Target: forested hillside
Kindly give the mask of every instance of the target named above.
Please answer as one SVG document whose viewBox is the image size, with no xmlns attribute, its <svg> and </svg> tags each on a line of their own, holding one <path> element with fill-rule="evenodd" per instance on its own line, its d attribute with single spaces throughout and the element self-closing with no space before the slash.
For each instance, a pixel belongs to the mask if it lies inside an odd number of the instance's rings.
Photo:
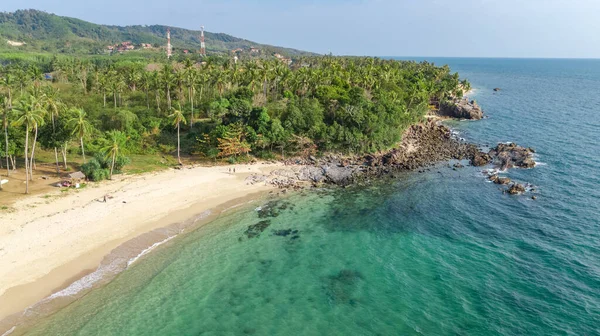
<svg viewBox="0 0 600 336">
<path fill-rule="evenodd" d="M 129 26 L 125 27 L 100 25 L 73 18 L 59 16 L 36 10 L 20 10 L 13 13 L 0 13 L 0 38 L 5 41 L 0 41 L 0 49 L 6 49 L 58 53 L 85 54 L 99 54 L 105 52 L 107 46 L 127 41 L 137 44 L 144 43 L 159 46 L 166 46 L 166 32 L 168 27 L 159 25 L 143 26 Z M 253 47 L 259 48 L 264 55 L 271 55 L 275 52 L 290 56 L 308 55 L 311 53 L 291 49 L 264 45 L 225 34 L 206 32 L 207 52 L 212 53 L 228 53 L 232 50 L 239 48 L 247 49 Z M 200 50 L 200 32 L 172 27 L 171 31 L 173 47 L 177 50 Z M 10 46 L 6 41 L 25 42 L 24 46 L 16 45 Z"/>
</svg>

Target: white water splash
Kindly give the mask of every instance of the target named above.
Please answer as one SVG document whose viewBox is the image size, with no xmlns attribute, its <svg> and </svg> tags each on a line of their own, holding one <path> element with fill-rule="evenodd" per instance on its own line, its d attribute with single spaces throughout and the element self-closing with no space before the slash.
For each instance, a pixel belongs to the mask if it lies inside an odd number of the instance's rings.
<svg viewBox="0 0 600 336">
<path fill-rule="evenodd" d="M 127 268 L 128 267 L 134 263 L 139 259 L 145 255 L 149 253 L 157 247 L 166 243 L 177 236 L 178 235 L 174 235 L 169 237 L 162 241 L 156 243 L 142 251 L 142 252 L 135 257 L 129 260 L 127 264 Z"/>
</svg>

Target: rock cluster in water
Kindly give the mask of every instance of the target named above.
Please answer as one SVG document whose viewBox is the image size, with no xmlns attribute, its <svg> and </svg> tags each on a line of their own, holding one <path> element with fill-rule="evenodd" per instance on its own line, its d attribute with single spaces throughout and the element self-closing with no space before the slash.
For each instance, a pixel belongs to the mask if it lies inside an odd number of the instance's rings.
<svg viewBox="0 0 600 336">
<path fill-rule="evenodd" d="M 494 158 L 494 163 L 498 165 L 501 170 L 504 170 L 516 167 L 523 168 L 531 168 L 535 167 L 535 162 L 533 159 L 534 149 L 519 146 L 513 143 L 501 144 L 489 151 L 489 156 Z"/>
</svg>

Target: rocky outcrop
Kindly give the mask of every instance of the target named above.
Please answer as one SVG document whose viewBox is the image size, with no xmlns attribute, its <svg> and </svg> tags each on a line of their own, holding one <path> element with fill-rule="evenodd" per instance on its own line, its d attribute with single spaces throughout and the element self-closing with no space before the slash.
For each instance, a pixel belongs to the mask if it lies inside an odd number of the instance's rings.
<svg viewBox="0 0 600 336">
<path fill-rule="evenodd" d="M 486 153 L 480 152 L 479 152 L 475 154 L 471 160 L 471 164 L 474 166 L 479 167 L 484 166 L 492 162 L 492 159 L 490 155 Z"/>
<path fill-rule="evenodd" d="M 526 190 L 525 186 L 522 185 L 517 183 L 515 183 L 511 185 L 507 192 L 512 195 L 518 195 L 526 192 Z"/>
<path fill-rule="evenodd" d="M 479 120 L 483 118 L 483 111 L 475 101 L 466 99 L 462 99 L 452 102 L 447 102 L 440 104 L 440 107 L 438 113 L 441 116 L 454 118 L 459 119 Z"/>
<path fill-rule="evenodd" d="M 501 177 L 495 174 L 495 175 L 490 176 L 489 180 L 495 183 L 496 184 L 503 185 L 507 185 L 511 183 L 511 179 L 506 177 Z"/>
<path fill-rule="evenodd" d="M 491 149 L 488 154 L 492 158 L 494 163 L 502 170 L 504 170 L 516 167 L 523 168 L 532 168 L 536 166 L 533 156 L 535 150 L 531 148 L 527 148 L 511 143 L 509 144 L 500 144 L 494 148 Z"/>
<path fill-rule="evenodd" d="M 276 185 L 282 188 L 294 187 L 304 183 L 315 184 L 324 183 L 347 186 L 360 180 L 392 174 L 401 171 L 414 170 L 432 165 L 436 163 L 451 160 L 467 160 L 472 161 L 476 157 L 483 157 L 486 163 L 492 160 L 487 158 L 488 154 L 481 152 L 476 145 L 464 142 L 454 137 L 449 129 L 434 122 L 424 124 L 414 125 L 405 132 L 400 146 L 384 153 L 350 156 L 329 155 L 319 158 L 314 157 L 289 159 L 285 163 L 287 167 L 274 171 L 268 176 L 254 175 L 247 178 L 247 183 L 266 183 Z M 457 168 L 463 165 L 457 164 Z"/>
<path fill-rule="evenodd" d="M 338 167 L 329 165 L 325 165 L 322 167 L 325 174 L 325 176 L 330 183 L 335 184 L 341 186 L 345 186 L 349 185 L 353 182 L 354 176 L 358 169 L 352 166 L 344 166 Z"/>
<path fill-rule="evenodd" d="M 274 171 L 269 175 L 253 175 L 247 178 L 247 183 L 251 184 L 260 183 L 275 185 L 281 188 L 298 188 L 304 185 L 333 184 L 344 187 L 348 185 L 373 178 L 389 175 L 393 176 L 397 172 L 420 169 L 441 162 L 452 160 L 459 160 L 454 165 L 454 169 L 462 168 L 462 161 L 468 161 L 474 166 L 483 166 L 491 164 L 503 170 L 514 167 L 532 168 L 535 164 L 532 158 L 534 150 L 513 144 L 500 144 L 486 153 L 481 151 L 478 146 L 465 142 L 453 135 L 450 129 L 434 122 L 430 122 L 423 124 L 413 125 L 404 133 L 401 144 L 396 148 L 386 152 L 359 156 L 346 156 L 331 154 L 319 158 L 312 156 L 305 158 L 293 158 L 284 162 L 286 167 Z M 525 187 L 517 183 L 512 183 L 510 178 L 497 176 L 497 170 L 487 170 L 486 173 L 491 181 L 499 185 L 510 185 L 509 189 L 504 191 L 513 194 L 519 194 L 525 192 Z"/>
</svg>

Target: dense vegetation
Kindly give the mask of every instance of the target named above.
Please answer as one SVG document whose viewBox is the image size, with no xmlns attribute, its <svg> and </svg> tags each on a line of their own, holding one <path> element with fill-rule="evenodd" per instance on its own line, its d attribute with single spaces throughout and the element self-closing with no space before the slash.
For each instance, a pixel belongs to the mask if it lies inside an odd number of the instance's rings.
<svg viewBox="0 0 600 336">
<path fill-rule="evenodd" d="M 108 178 L 126 164 L 124 153 L 147 154 L 158 153 L 189 157 L 210 160 L 246 160 L 249 154 L 262 158 L 291 155 L 307 155 L 327 151 L 360 153 L 384 150 L 396 145 L 406 127 L 423 119 L 430 106 L 462 94 L 463 82 L 446 67 L 437 67 L 429 63 L 403 62 L 370 58 L 341 58 L 327 57 L 300 58 L 290 66 L 277 60 L 251 60 L 237 63 L 225 58 L 210 57 L 200 64 L 188 58 L 183 62 L 148 63 L 140 61 L 59 57 L 12 61 L 1 68 L 0 102 L 6 143 L 0 151 L 9 166 L 14 168 L 17 161 L 24 162 L 26 168 L 33 166 L 36 148 L 54 151 L 57 161 L 65 161 L 69 151 L 75 150 L 83 157 L 85 174 L 94 179 Z M 96 157 L 86 161 L 86 155 Z"/>
<path fill-rule="evenodd" d="M 108 45 L 129 41 L 135 44 L 147 43 L 157 46 L 165 46 L 167 27 L 158 25 L 146 26 L 129 26 L 125 27 L 100 25 L 73 18 L 59 16 L 36 10 L 20 10 L 13 13 L 0 13 L 0 48 L 13 51 L 29 51 L 78 54 L 103 54 Z M 212 53 L 229 53 L 232 49 L 258 47 L 263 55 L 271 55 L 276 52 L 291 56 L 310 54 L 297 50 L 263 45 L 221 33 L 214 33 L 206 32 L 207 52 Z M 176 55 L 185 49 L 193 50 L 200 50 L 200 32 L 178 28 L 171 28 L 172 40 Z M 23 46 L 8 46 L 6 40 L 27 43 Z"/>
</svg>

